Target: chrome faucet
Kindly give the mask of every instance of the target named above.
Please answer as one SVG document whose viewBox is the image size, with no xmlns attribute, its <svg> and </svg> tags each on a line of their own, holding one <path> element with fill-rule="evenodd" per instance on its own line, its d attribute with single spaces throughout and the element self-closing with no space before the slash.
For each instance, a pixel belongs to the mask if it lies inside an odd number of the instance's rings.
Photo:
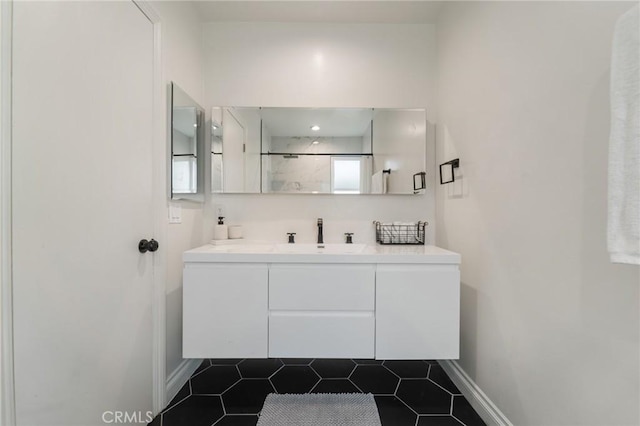
<svg viewBox="0 0 640 426">
<path fill-rule="evenodd" d="M 317 239 L 317 244 L 323 244 L 323 220 L 322 218 L 318 218 L 317 223 L 318 230 Z"/>
</svg>

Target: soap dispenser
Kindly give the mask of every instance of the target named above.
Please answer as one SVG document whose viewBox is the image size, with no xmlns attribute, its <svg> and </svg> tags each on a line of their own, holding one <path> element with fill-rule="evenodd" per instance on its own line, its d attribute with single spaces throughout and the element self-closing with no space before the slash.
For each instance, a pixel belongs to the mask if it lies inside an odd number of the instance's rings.
<svg viewBox="0 0 640 426">
<path fill-rule="evenodd" d="M 224 240 L 228 239 L 228 226 L 224 224 L 224 217 L 220 216 L 218 218 L 218 224 L 214 226 L 214 230 L 213 239 L 216 240 Z"/>
</svg>

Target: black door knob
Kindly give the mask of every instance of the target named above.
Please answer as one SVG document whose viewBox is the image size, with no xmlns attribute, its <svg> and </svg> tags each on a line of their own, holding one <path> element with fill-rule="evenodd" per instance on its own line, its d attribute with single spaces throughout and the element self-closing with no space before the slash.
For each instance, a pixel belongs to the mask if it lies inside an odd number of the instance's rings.
<svg viewBox="0 0 640 426">
<path fill-rule="evenodd" d="M 139 241 L 138 249 L 140 253 L 153 252 L 157 251 L 159 247 L 159 243 L 156 240 L 152 239 L 149 241 L 145 239 L 143 239 Z"/>
<path fill-rule="evenodd" d="M 148 251 L 153 252 L 157 251 L 159 247 L 159 243 L 156 240 L 152 239 L 148 242 Z"/>
<path fill-rule="evenodd" d="M 149 241 L 145 239 L 140 240 L 138 248 L 138 249 L 140 253 L 146 253 L 149 249 Z"/>
</svg>

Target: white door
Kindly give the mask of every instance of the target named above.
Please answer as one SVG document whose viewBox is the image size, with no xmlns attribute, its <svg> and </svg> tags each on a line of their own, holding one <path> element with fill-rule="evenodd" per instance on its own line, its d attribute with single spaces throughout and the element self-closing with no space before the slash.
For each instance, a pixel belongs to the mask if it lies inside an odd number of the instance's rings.
<svg viewBox="0 0 640 426">
<path fill-rule="evenodd" d="M 128 413 L 127 423 L 141 423 L 152 406 L 152 269 L 155 255 L 138 253 L 138 240 L 153 238 L 152 201 L 152 140 L 153 26 L 133 2 L 15 2 L 13 26 L 13 265 L 16 412 L 18 426 L 53 425 L 101 425 L 116 420 L 116 412 Z"/>
</svg>

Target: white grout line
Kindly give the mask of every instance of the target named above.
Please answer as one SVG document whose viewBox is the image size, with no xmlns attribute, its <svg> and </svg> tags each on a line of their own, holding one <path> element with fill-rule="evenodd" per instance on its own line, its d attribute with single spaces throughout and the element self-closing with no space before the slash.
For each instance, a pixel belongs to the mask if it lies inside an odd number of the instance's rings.
<svg viewBox="0 0 640 426">
<path fill-rule="evenodd" d="M 420 415 L 420 414 L 405 402 L 402 398 L 395 396 L 395 398 L 401 402 L 414 413 L 418 416 Z"/>
<path fill-rule="evenodd" d="M 366 393 L 350 379 L 350 377 L 346 379 L 350 382 L 351 382 L 351 383 L 359 392 L 364 393 Z"/>
<path fill-rule="evenodd" d="M 434 384 L 452 396 L 453 396 L 462 395 L 460 394 L 456 394 L 450 391 L 438 383 L 433 380 L 429 378 L 427 378 L 427 380 Z"/>
<path fill-rule="evenodd" d="M 307 359 L 311 359 L 311 361 L 309 363 L 305 364 L 295 363 L 297 364 L 290 364 L 292 363 L 287 364 L 284 360 L 289 358 L 277 358 L 281 360 L 285 366 L 305 366 L 309 367 L 314 360 L 315 362 L 315 359 L 313 358 L 306 358 Z M 304 359 L 306 359 L 305 358 L 301 358 Z"/>
<path fill-rule="evenodd" d="M 397 385 L 394 391 L 393 395 L 397 397 L 397 392 L 401 383 L 402 379 L 400 380 L 399 380 Z"/>
<path fill-rule="evenodd" d="M 362 365 L 357 365 L 356 368 L 354 368 L 348 377 L 349 378 L 353 375 L 358 368 L 359 367 L 361 367 L 365 369 L 367 368 L 374 367 L 383 367 L 383 365 L 381 364 L 368 364 L 364 365 L 360 364 Z"/>
<path fill-rule="evenodd" d="M 239 416 L 255 416 L 259 417 L 259 412 L 256 416 L 256 414 L 244 413 L 232 414 L 228 414 L 226 413 L 226 409 L 223 403 L 223 410 L 225 414 L 212 425 L 210 426 L 214 426 L 221 422 L 226 416 L 230 416 L 234 417 Z"/>
<path fill-rule="evenodd" d="M 220 394 L 219 394 L 222 400 L 222 395 L 228 391 L 242 380 L 244 380 L 241 378 L 239 379 L 231 385 L 224 391 Z M 223 404 L 224 406 L 224 401 Z"/>
<path fill-rule="evenodd" d="M 310 364 L 309 367 L 312 371 L 314 371 L 315 374 L 322 378 L 322 376 L 316 371 L 314 367 Z"/>
<path fill-rule="evenodd" d="M 222 417 L 215 422 L 214 422 L 212 426 L 214 426 L 220 422 L 222 420 L 223 420 L 227 413 L 226 412 L 226 408 L 223 401 L 221 396 L 219 396 L 223 411 L 223 413 Z"/>
<path fill-rule="evenodd" d="M 272 379 L 272 377 L 285 367 L 285 365 L 282 361 L 282 360 L 278 358 L 282 365 L 273 373 L 268 377 L 267 376 L 267 380 L 271 386 L 273 390 L 277 393 L 279 393 L 271 379 Z"/>
<path fill-rule="evenodd" d="M 269 376 L 266 378 L 270 381 L 271 378 L 286 366 L 285 365 L 281 360 L 279 361 L 283 364 L 277 369 L 276 369 L 274 373 L 273 373 Z"/>
<path fill-rule="evenodd" d="M 428 377 L 431 381 L 447 391 L 453 395 L 463 395 L 460 391 L 458 388 L 458 390 L 459 392 L 457 393 L 452 392 L 448 390 L 434 380 L 430 377 L 431 369 L 431 364 L 429 367 L 429 373 Z M 444 369 L 440 366 L 438 366 L 443 374 L 445 375 L 454 386 L 454 387 L 459 388 L 455 385 Z"/>
<path fill-rule="evenodd" d="M 195 373 L 191 376 L 189 380 L 192 378 L 196 377 L 205 371 L 206 371 L 212 367 L 210 364 L 209 366 L 208 366 L 201 370 L 196 373 Z"/>
<path fill-rule="evenodd" d="M 356 366 L 350 373 L 346 378 L 350 380 L 351 378 L 351 377 L 360 365 L 356 365 Z"/>
<path fill-rule="evenodd" d="M 466 424 L 459 419 L 453 415 L 450 416 L 461 424 L 461 425 L 466 426 Z"/>
<path fill-rule="evenodd" d="M 401 383 L 402 379 L 402 378 L 388 367 L 385 364 L 386 361 L 382 363 L 382 365 L 383 367 L 390 372 L 399 379 L 394 391 L 393 395 L 397 397 L 397 392 Z"/>
<path fill-rule="evenodd" d="M 186 396 L 180 400 L 176 402 L 170 406 L 166 407 L 164 411 L 163 409 L 163 413 L 168 411 L 191 396 L 192 395 L 188 395 Z"/>
<path fill-rule="evenodd" d="M 321 375 L 320 377 L 320 375 L 311 365 L 308 366 L 314 374 L 316 374 L 317 377 L 321 380 L 323 379 Z"/>
<path fill-rule="evenodd" d="M 358 366 L 359 365 L 354 362 L 354 366 L 353 367 L 349 373 L 347 377 L 350 377 L 356 369 Z M 352 359 L 351 362 L 353 362 Z"/>
<path fill-rule="evenodd" d="M 222 398 L 222 395 L 219 396 L 219 397 L 223 410 L 223 416 L 222 418 L 227 415 L 226 408 L 226 407 Z"/>
<path fill-rule="evenodd" d="M 399 379 L 402 379 L 402 377 L 401 377 L 384 364 L 384 362 L 383 361 L 382 367 L 386 369 L 386 370 L 390 372 L 394 375 Z"/>
<path fill-rule="evenodd" d="M 419 416 L 424 417 L 448 417 L 452 415 L 445 413 L 436 413 L 434 414 L 419 414 Z"/>
<path fill-rule="evenodd" d="M 313 391 L 322 380 L 322 378 L 319 378 L 318 380 L 313 386 L 307 393 L 312 393 Z"/>
</svg>

